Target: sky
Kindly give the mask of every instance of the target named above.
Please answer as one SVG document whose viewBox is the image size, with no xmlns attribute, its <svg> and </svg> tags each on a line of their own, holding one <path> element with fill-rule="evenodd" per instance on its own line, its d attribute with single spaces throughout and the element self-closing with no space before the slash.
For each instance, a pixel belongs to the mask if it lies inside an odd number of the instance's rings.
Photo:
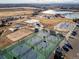
<svg viewBox="0 0 79 59">
<path fill-rule="evenodd" d="M 79 3 L 79 0 L 0 0 L 0 3 Z"/>
</svg>

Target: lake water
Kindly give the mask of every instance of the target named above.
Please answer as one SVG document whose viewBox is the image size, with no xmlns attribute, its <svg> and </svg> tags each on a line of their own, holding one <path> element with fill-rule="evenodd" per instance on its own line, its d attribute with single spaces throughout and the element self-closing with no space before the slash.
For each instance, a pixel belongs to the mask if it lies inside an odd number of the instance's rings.
<svg viewBox="0 0 79 59">
<path fill-rule="evenodd" d="M 73 19 L 79 18 L 79 13 L 72 13 L 70 14 L 66 14 L 64 15 L 66 18 Z"/>
<path fill-rule="evenodd" d="M 57 11 L 55 12 L 63 13 L 66 18 L 72 19 L 79 18 L 79 12 L 75 12 L 65 11 Z"/>
<path fill-rule="evenodd" d="M 66 18 L 72 19 L 79 18 L 79 12 L 66 11 L 61 10 L 63 11 L 59 10 L 45 10 L 47 11 L 43 11 L 42 13 L 49 14 L 55 14 L 53 15 L 58 14 L 64 15 Z"/>
</svg>

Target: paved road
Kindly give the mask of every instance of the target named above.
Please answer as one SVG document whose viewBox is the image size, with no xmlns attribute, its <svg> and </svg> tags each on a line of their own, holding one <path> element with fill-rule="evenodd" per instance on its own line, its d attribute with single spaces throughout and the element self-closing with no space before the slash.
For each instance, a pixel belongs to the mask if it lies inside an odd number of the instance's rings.
<svg viewBox="0 0 79 59">
<path fill-rule="evenodd" d="M 77 31 L 78 35 L 75 37 L 73 38 L 75 39 L 70 38 L 69 41 L 71 44 L 73 48 L 73 50 L 71 50 L 67 53 L 66 54 L 65 59 L 79 59 L 79 30 Z M 53 57 L 53 53 L 52 56 L 50 59 L 55 59 Z"/>
<path fill-rule="evenodd" d="M 66 59 L 79 59 L 79 31 L 77 32 L 78 34 L 75 38 L 77 39 L 69 39 L 69 41 L 72 45 L 73 46 L 73 50 L 70 50 L 66 55 Z"/>
</svg>

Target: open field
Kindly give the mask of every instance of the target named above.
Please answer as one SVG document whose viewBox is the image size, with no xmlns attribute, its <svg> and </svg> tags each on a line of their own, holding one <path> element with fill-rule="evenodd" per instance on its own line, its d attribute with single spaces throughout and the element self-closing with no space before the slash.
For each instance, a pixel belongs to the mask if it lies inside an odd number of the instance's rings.
<svg viewBox="0 0 79 59">
<path fill-rule="evenodd" d="M 8 35 L 7 34 L 7 38 L 13 41 L 16 41 L 22 38 L 31 34 L 32 34 L 32 31 L 26 29 L 22 29 L 20 30 L 19 30 L 15 32 Z"/>
<path fill-rule="evenodd" d="M 15 11 L 11 12 L 13 11 L 4 12 L 0 12 L 0 17 L 5 16 L 11 16 L 22 15 L 27 14 L 25 15 L 32 14 L 34 12 L 30 10 L 28 11 Z"/>
<path fill-rule="evenodd" d="M 53 23 L 58 23 L 58 22 L 60 23 L 60 22 L 72 22 L 72 20 L 71 19 L 66 19 L 66 18 L 54 18 L 54 19 L 40 19 L 40 21 L 41 23 L 49 23 L 50 25 L 51 23 L 53 24 Z M 54 22 L 52 23 L 52 22 Z"/>
<path fill-rule="evenodd" d="M 4 39 L 0 39 L 0 49 L 2 49 L 9 45 L 13 43 L 13 42 L 6 37 Z"/>
<path fill-rule="evenodd" d="M 9 8 L 5 9 L 7 8 L 1 9 L 0 10 L 0 17 L 8 16 L 12 16 L 21 15 L 28 15 L 33 13 L 39 10 L 34 8 L 28 7 L 26 8 Z"/>
<path fill-rule="evenodd" d="M 19 30 L 13 33 L 11 33 L 7 35 L 5 35 L 7 36 L 1 39 L 0 40 L 0 48 L 4 48 L 12 44 L 14 43 L 12 42 L 15 42 L 23 38 L 24 37 L 28 36 L 28 35 L 32 34 L 32 31 L 31 31 L 27 29 L 23 29 Z"/>
<path fill-rule="evenodd" d="M 72 19 L 60 18 L 55 18 L 53 19 L 40 19 L 40 22 L 46 27 L 50 29 L 51 29 L 56 25 L 62 22 L 71 22 L 72 23 L 73 22 Z"/>
</svg>

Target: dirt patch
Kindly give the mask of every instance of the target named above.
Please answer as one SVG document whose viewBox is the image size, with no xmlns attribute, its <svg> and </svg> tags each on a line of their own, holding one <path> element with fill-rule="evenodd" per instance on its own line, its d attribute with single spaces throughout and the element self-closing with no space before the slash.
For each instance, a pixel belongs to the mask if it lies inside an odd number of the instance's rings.
<svg viewBox="0 0 79 59">
<path fill-rule="evenodd" d="M 14 42 L 12 42 L 12 41 L 5 37 L 5 38 L 0 40 L 0 48 L 4 48 Z"/>
<path fill-rule="evenodd" d="M 20 30 L 19 30 L 6 36 L 7 38 L 13 41 L 16 41 L 22 38 L 31 34 L 32 34 L 32 31 L 26 29 L 22 29 Z"/>
</svg>

